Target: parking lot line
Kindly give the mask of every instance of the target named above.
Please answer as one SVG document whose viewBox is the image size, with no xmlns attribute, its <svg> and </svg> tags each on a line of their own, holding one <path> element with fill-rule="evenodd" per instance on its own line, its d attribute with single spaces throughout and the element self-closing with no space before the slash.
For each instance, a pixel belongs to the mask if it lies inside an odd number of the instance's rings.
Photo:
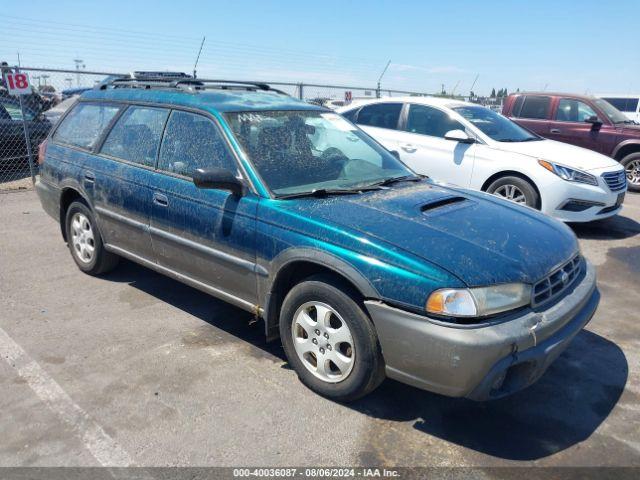
<svg viewBox="0 0 640 480">
<path fill-rule="evenodd" d="M 94 421 L 88 415 L 81 407 L 77 405 L 55 380 L 48 375 L 45 370 L 24 351 L 4 330 L 0 327 L 0 354 L 10 366 L 16 369 L 18 375 L 23 378 L 39 398 L 63 421 L 71 426 L 81 439 L 84 445 L 102 466 L 121 467 L 132 466 L 133 462 L 127 452 Z"/>
</svg>

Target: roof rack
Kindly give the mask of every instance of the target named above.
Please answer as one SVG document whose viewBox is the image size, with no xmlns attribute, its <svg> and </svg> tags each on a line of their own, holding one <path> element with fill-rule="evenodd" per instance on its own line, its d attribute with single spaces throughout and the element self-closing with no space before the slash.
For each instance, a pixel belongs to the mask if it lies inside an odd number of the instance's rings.
<svg viewBox="0 0 640 480">
<path fill-rule="evenodd" d="M 161 75 L 163 76 L 150 76 L 138 77 L 134 76 L 120 77 L 114 79 L 99 86 L 102 91 L 109 88 L 140 88 L 144 89 L 165 88 L 173 88 L 191 91 L 211 89 L 220 89 L 224 90 L 241 89 L 251 91 L 259 90 L 264 91 L 269 91 L 289 96 L 286 92 L 273 88 L 267 84 L 262 82 L 212 79 L 197 79 L 192 77 Z"/>
</svg>

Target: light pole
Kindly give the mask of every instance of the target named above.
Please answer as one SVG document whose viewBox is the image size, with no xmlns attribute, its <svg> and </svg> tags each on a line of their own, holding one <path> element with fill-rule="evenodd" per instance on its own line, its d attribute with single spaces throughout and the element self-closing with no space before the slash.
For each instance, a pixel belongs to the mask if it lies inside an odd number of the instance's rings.
<svg viewBox="0 0 640 480">
<path fill-rule="evenodd" d="M 77 86 L 80 87 L 80 68 L 85 69 L 86 67 L 82 59 L 75 59 L 73 60 L 74 62 L 76 67 L 77 75 L 76 73 Z"/>
<path fill-rule="evenodd" d="M 381 74 L 378 80 L 377 84 L 376 97 L 379 98 L 380 98 L 381 86 L 381 81 L 389 66 L 391 62 L 391 60 L 389 60 L 387 64 Z"/>
</svg>

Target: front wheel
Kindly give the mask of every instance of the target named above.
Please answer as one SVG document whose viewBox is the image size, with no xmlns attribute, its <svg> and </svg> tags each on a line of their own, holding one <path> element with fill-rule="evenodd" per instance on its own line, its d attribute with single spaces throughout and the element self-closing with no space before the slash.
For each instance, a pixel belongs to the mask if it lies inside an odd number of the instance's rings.
<svg viewBox="0 0 640 480">
<path fill-rule="evenodd" d="M 628 189 L 635 192 L 640 192 L 640 152 L 636 152 L 626 156 L 620 161 L 621 165 L 625 168 L 625 171 L 628 183 Z"/>
<path fill-rule="evenodd" d="M 303 383 L 313 391 L 333 400 L 347 402 L 362 397 L 376 388 L 384 378 L 384 366 L 380 347 L 373 324 L 363 310 L 349 293 L 348 287 L 328 276 L 318 275 L 298 284 L 288 293 L 282 305 L 279 322 L 281 339 L 288 359 Z"/>
<path fill-rule="evenodd" d="M 535 189 L 531 183 L 519 177 L 511 176 L 506 176 L 498 179 L 489 185 L 487 192 L 506 199 L 516 203 L 522 204 L 534 208 L 539 208 L 539 196 Z"/>
</svg>

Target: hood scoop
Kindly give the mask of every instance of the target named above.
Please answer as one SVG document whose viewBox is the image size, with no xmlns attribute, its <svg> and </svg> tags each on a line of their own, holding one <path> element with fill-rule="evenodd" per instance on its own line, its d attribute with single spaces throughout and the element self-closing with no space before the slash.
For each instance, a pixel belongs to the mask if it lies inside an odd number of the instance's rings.
<svg viewBox="0 0 640 480">
<path fill-rule="evenodd" d="M 471 203 L 469 199 L 461 196 L 449 196 L 445 197 L 442 197 L 428 203 L 419 206 L 421 212 L 426 215 L 434 215 L 447 212 L 464 206 Z"/>
</svg>

